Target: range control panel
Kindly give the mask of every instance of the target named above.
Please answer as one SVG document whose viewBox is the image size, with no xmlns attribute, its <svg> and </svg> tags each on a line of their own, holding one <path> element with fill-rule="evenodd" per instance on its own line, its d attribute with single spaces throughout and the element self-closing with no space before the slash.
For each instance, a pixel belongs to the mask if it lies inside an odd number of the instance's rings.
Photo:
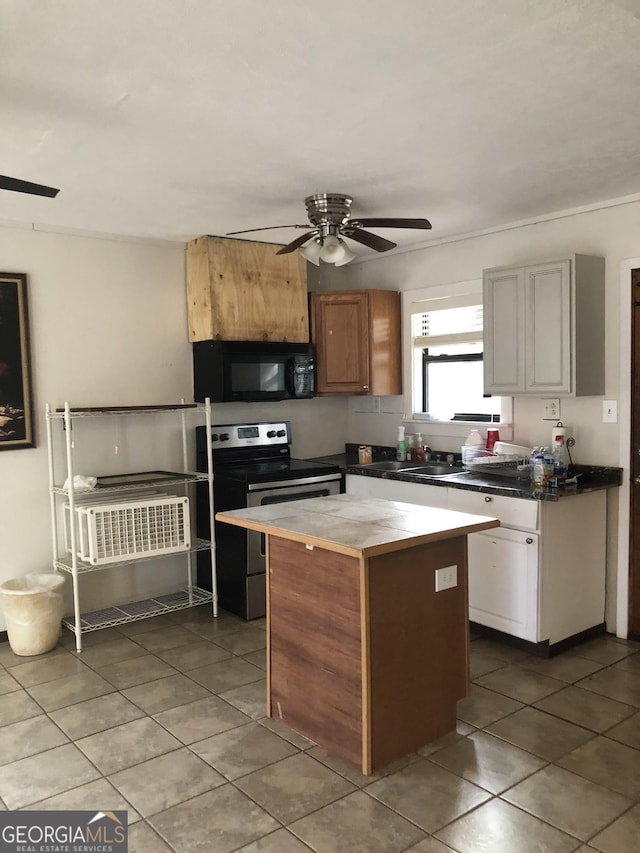
<svg viewBox="0 0 640 853">
<path fill-rule="evenodd" d="M 289 421 L 263 423 L 215 425 L 211 427 L 211 440 L 213 448 L 219 447 L 232 448 L 241 448 L 257 446 L 287 445 L 291 443 L 291 427 Z"/>
</svg>

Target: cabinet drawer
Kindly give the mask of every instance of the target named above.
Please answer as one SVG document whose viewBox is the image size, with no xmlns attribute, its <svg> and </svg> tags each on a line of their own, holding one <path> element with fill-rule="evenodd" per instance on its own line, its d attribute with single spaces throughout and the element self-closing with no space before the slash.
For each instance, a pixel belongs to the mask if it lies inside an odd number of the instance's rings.
<svg viewBox="0 0 640 853">
<path fill-rule="evenodd" d="M 537 531 L 539 524 L 539 505 L 537 501 L 493 495 L 484 494 L 479 492 L 448 488 L 448 509 L 495 517 L 499 519 L 502 526 L 526 530 Z"/>
<path fill-rule="evenodd" d="M 416 504 L 423 506 L 446 508 L 447 504 L 447 488 L 416 483 L 347 474 L 346 479 L 346 493 L 371 498 L 378 498 Z"/>
</svg>

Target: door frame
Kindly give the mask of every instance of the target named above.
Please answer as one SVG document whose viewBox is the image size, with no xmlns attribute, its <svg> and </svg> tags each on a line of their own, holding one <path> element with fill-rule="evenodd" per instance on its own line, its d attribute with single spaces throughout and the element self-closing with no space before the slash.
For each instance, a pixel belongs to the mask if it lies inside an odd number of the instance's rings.
<svg viewBox="0 0 640 853">
<path fill-rule="evenodd" d="M 623 260 L 620 264 L 619 319 L 620 350 L 619 391 L 619 467 L 623 468 L 622 484 L 619 488 L 617 537 L 616 636 L 627 639 L 629 622 L 630 520 L 630 492 L 631 416 L 631 330 L 632 326 L 631 307 L 631 273 L 633 269 L 640 268 L 640 257 Z"/>
</svg>

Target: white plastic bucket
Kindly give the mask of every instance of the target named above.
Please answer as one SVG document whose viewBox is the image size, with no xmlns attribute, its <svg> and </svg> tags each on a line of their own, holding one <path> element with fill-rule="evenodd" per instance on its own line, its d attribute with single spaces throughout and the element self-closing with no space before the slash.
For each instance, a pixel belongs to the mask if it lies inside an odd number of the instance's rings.
<svg viewBox="0 0 640 853">
<path fill-rule="evenodd" d="M 30 656 L 46 653 L 56 646 L 60 635 L 63 606 L 62 589 L 65 583 L 65 577 L 56 573 L 32 573 L 7 581 L 0 585 L 0 589 L 9 641 L 12 651 L 18 656 Z"/>
</svg>

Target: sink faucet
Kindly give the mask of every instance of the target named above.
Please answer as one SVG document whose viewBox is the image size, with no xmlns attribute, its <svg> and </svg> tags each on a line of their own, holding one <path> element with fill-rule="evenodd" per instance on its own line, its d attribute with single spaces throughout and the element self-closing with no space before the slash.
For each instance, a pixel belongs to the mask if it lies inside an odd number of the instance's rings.
<svg viewBox="0 0 640 853">
<path fill-rule="evenodd" d="M 425 456 L 425 460 L 427 461 L 431 459 L 431 455 L 432 451 L 430 446 L 425 444 L 423 447 L 424 452 Z"/>
</svg>

